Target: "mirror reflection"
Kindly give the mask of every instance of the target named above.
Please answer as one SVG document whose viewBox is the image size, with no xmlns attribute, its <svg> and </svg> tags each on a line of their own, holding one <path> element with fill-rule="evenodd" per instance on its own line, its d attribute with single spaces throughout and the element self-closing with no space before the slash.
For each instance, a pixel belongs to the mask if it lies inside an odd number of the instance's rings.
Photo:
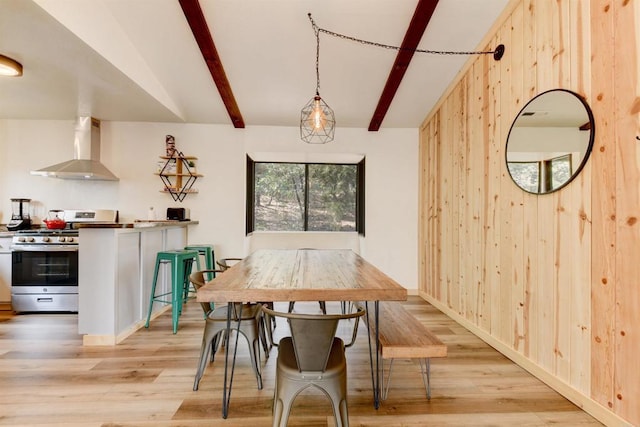
<svg viewBox="0 0 640 427">
<path fill-rule="evenodd" d="M 567 185 L 581 170 L 590 154 L 594 135 L 594 122 L 592 113 L 588 105 L 578 94 L 562 89 L 555 89 L 540 94 L 527 103 L 513 122 L 507 139 L 506 158 L 507 168 L 512 179 L 520 188 L 530 193 L 541 194 L 553 192 Z"/>
</svg>

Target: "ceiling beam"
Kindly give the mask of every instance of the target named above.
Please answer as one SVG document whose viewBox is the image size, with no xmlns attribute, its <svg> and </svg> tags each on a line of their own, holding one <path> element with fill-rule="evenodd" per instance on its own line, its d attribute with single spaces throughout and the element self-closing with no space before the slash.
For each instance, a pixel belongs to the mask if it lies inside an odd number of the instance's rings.
<svg viewBox="0 0 640 427">
<path fill-rule="evenodd" d="M 210 31 L 198 0 L 179 0 L 179 2 L 209 70 L 232 122 L 235 128 L 244 128 L 245 124 L 225 72 L 216 48 Z"/>
<path fill-rule="evenodd" d="M 369 131 L 378 131 L 411 61 L 417 47 L 437 5 L 439 0 L 419 0 L 419 1 L 401 46 L 390 72 L 386 83 L 368 128 Z"/>
</svg>

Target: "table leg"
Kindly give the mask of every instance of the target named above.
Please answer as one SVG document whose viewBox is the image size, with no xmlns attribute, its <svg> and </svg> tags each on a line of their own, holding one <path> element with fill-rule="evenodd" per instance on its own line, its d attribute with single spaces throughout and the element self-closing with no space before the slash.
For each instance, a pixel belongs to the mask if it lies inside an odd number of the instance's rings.
<svg viewBox="0 0 640 427">
<path fill-rule="evenodd" d="M 373 315 L 374 325 L 375 359 L 375 368 L 374 364 L 373 348 L 371 340 L 371 328 L 367 327 L 368 335 L 371 372 L 372 383 L 374 402 L 374 408 L 379 409 L 381 398 L 381 369 L 379 357 L 380 357 L 379 324 L 379 301 L 373 301 L 374 311 Z M 366 310 L 367 325 L 370 325 L 369 308 L 369 301 L 365 302 Z"/>
<path fill-rule="evenodd" d="M 237 345 L 240 332 L 241 312 L 239 316 L 235 316 L 237 320 L 237 329 L 230 376 L 228 372 L 229 364 L 229 352 L 230 342 L 231 322 L 232 310 L 235 310 L 235 304 L 230 302 L 228 303 L 227 318 L 227 338 L 225 348 L 225 367 L 223 391 L 222 416 L 225 420 L 227 418 L 230 400 L 237 351 L 238 345 Z"/>
</svg>

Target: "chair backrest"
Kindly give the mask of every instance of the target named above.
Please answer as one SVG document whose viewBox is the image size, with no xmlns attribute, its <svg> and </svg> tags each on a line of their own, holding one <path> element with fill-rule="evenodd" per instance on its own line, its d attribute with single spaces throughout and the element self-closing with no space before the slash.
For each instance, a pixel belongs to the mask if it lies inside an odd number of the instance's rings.
<svg viewBox="0 0 640 427">
<path fill-rule="evenodd" d="M 236 263 L 242 260 L 242 258 L 223 258 L 217 260 L 216 263 L 220 268 L 223 272 L 229 268 Z"/>
<path fill-rule="evenodd" d="M 223 270 L 203 270 L 197 271 L 192 273 L 189 277 L 190 282 L 195 286 L 196 294 L 200 287 L 204 286 L 206 282 L 205 278 L 205 274 L 213 274 L 214 278 L 218 273 L 223 273 Z M 200 302 L 201 305 L 205 314 L 209 314 L 212 310 L 210 302 Z"/>
<path fill-rule="evenodd" d="M 328 315 L 320 314 L 312 314 L 290 313 L 277 312 L 263 306 L 262 309 L 267 315 L 286 318 L 289 324 L 298 368 L 301 372 L 311 371 L 314 372 L 323 372 L 326 368 L 329 356 L 333 343 L 339 320 L 343 319 L 358 318 L 364 314 L 364 309 L 360 308 L 356 312 L 345 314 L 332 314 Z"/>
</svg>

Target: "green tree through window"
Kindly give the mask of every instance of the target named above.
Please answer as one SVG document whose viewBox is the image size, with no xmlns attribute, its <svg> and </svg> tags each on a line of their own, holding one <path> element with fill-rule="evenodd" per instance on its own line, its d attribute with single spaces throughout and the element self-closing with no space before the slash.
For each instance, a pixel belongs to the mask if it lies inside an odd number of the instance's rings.
<svg viewBox="0 0 640 427">
<path fill-rule="evenodd" d="M 364 187 L 363 176 L 364 161 L 360 164 L 275 163 L 255 162 L 248 157 L 247 168 L 247 232 L 262 231 L 363 231 L 363 218 L 362 211 Z"/>
</svg>

